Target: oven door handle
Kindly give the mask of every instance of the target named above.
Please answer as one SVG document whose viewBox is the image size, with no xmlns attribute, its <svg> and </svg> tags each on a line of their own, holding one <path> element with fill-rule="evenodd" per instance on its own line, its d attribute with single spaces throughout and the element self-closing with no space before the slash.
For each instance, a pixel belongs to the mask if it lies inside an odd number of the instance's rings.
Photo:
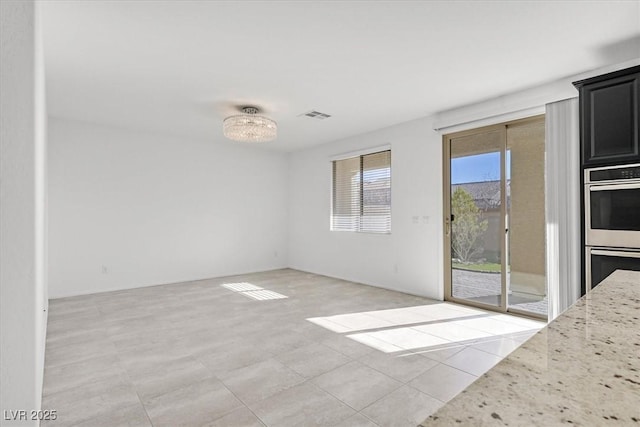
<svg viewBox="0 0 640 427">
<path fill-rule="evenodd" d="M 592 184 L 588 187 L 590 191 L 608 191 L 615 190 L 636 189 L 640 189 L 640 183 L 629 183 L 625 184 L 618 184 L 600 185 L 596 185 Z"/>
<path fill-rule="evenodd" d="M 591 251 L 591 255 L 611 256 L 615 256 L 629 258 L 640 258 L 640 252 L 615 251 L 605 250 L 592 249 Z"/>
</svg>

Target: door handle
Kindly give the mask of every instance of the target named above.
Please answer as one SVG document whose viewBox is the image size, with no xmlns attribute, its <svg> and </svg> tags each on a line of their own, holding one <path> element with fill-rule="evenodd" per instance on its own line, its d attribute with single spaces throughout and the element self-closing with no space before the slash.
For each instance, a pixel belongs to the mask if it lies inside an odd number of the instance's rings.
<svg viewBox="0 0 640 427">
<path fill-rule="evenodd" d="M 588 186 L 589 191 L 593 192 L 598 191 L 626 190 L 627 189 L 637 190 L 640 189 L 640 182 L 634 182 L 636 183 L 620 184 L 614 184 L 604 185 L 592 184 Z"/>
<path fill-rule="evenodd" d="M 449 237 L 451 232 L 451 219 L 449 218 L 445 218 L 445 233 L 446 237 Z"/>
</svg>

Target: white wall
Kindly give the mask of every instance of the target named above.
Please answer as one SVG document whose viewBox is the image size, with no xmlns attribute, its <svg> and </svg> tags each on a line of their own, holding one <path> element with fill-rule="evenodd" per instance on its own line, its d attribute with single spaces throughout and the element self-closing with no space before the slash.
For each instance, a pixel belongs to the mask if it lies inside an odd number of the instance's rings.
<svg viewBox="0 0 640 427">
<path fill-rule="evenodd" d="M 290 154 L 289 191 L 290 203 L 289 220 L 289 265 L 293 268 L 438 299 L 443 299 L 442 244 L 442 145 L 440 135 L 434 131 L 429 117 Z M 331 181 L 331 157 L 343 153 L 379 146 L 391 144 L 392 172 L 392 229 L 390 235 L 330 231 Z"/>
<path fill-rule="evenodd" d="M 50 294 L 53 298 L 281 268 L 287 266 L 286 230 L 287 216 L 287 170 L 286 155 L 231 143 L 226 144 L 128 130 L 52 118 L 49 124 L 50 264 Z"/>
<path fill-rule="evenodd" d="M 575 97 L 577 92 L 570 82 L 639 64 L 637 59 L 583 73 L 517 92 L 507 94 L 481 102 L 438 113 L 432 116 L 308 149 L 290 154 L 289 265 L 293 268 L 439 299 L 443 299 L 442 184 L 442 134 L 518 119 L 545 113 L 545 104 L 569 97 Z M 385 145 L 392 144 L 392 235 L 380 235 L 329 231 L 331 192 L 330 157 L 341 153 Z M 550 185 L 569 185 L 565 182 Z"/>
<path fill-rule="evenodd" d="M 2 92 L 0 99 L 0 253 L 0 337 L 0 408 L 2 425 L 38 425 L 37 421 L 5 421 L 4 411 L 40 410 L 44 361 L 44 347 L 46 331 L 47 288 L 46 265 L 46 120 L 43 64 L 40 38 L 38 4 L 32 1 L 4 1 L 0 1 L 0 85 Z"/>
<path fill-rule="evenodd" d="M 577 96 L 577 91 L 573 86 L 572 82 L 592 77 L 633 66 L 640 65 L 640 58 L 619 63 L 573 75 L 520 91 L 501 95 L 494 98 L 437 113 L 434 118 L 435 129 L 441 129 L 445 133 L 450 133 L 532 116 L 545 113 L 545 105 L 551 103 Z"/>
</svg>

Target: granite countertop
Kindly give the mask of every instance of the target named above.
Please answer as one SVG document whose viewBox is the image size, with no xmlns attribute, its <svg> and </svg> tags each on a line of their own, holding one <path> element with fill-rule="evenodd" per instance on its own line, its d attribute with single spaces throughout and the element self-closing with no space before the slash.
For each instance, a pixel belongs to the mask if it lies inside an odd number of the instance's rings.
<svg viewBox="0 0 640 427">
<path fill-rule="evenodd" d="M 538 426 L 571 425 L 577 426 L 640 425 L 640 272 L 618 270 L 562 314 L 420 425 L 425 426 L 483 425 Z"/>
</svg>

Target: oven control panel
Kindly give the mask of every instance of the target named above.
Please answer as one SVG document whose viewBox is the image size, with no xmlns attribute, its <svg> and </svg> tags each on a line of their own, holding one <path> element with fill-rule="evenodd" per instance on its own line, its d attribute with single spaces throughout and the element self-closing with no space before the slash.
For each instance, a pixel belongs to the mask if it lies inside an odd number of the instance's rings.
<svg viewBox="0 0 640 427">
<path fill-rule="evenodd" d="M 587 177 L 586 181 L 591 182 L 609 181 L 628 180 L 633 180 L 640 179 L 640 165 L 627 165 L 629 166 L 617 167 L 599 168 L 589 169 L 587 172 Z"/>
</svg>

